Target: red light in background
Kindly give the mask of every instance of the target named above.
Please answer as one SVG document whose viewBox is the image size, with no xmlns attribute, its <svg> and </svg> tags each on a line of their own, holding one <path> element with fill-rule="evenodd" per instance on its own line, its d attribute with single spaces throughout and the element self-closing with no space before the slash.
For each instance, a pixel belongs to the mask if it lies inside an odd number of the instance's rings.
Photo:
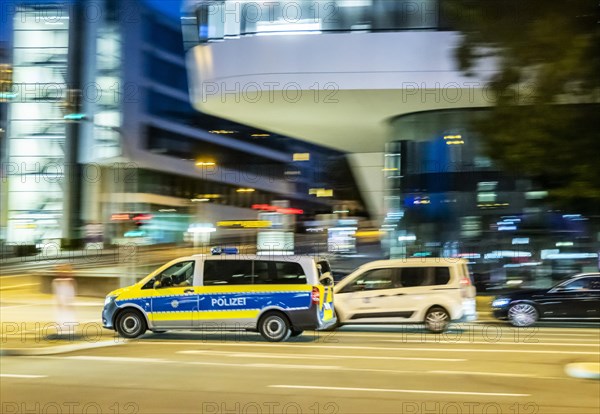
<svg viewBox="0 0 600 414">
<path fill-rule="evenodd" d="M 277 207 L 266 204 L 254 204 L 250 207 L 253 209 L 258 210 L 272 211 L 276 211 L 277 209 Z"/>
<path fill-rule="evenodd" d="M 133 217 L 134 222 L 135 221 L 144 221 L 152 219 L 152 215 L 148 214 L 140 214 Z"/>
<path fill-rule="evenodd" d="M 114 221 L 126 221 L 130 219 L 130 215 L 128 214 L 112 214 L 111 216 L 111 220 Z"/>
<path fill-rule="evenodd" d="M 277 212 L 284 214 L 302 214 L 304 213 L 303 210 L 295 208 L 280 208 L 276 210 L 278 211 Z"/>
<path fill-rule="evenodd" d="M 283 208 L 266 204 L 253 204 L 251 207 L 252 209 L 266 211 L 277 212 L 283 214 L 302 214 L 305 212 L 301 209 L 293 208 Z"/>
</svg>

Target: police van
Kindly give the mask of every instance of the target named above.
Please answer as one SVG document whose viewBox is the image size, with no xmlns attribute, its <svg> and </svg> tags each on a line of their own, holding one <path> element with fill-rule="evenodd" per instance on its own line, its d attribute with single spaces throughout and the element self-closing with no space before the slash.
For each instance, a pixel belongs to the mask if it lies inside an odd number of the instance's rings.
<svg viewBox="0 0 600 414">
<path fill-rule="evenodd" d="M 324 330 L 336 324 L 333 302 L 333 282 L 327 261 L 309 256 L 241 255 L 221 255 L 197 255 L 179 258 L 162 266 L 134 285 L 115 290 L 106 296 L 102 317 L 104 328 L 116 330 L 122 337 L 135 338 L 149 330 L 155 332 L 170 330 L 237 330 L 258 331 L 266 340 L 276 342 L 300 335 L 304 330 Z"/>
</svg>

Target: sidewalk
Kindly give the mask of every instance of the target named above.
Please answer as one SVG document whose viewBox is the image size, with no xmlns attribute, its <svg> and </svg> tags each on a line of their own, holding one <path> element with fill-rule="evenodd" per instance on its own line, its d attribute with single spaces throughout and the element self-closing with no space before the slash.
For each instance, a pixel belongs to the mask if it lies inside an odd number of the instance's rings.
<svg viewBox="0 0 600 414">
<path fill-rule="evenodd" d="M 103 300 L 96 298 L 77 297 L 74 303 L 72 316 L 63 324 L 57 323 L 58 315 L 56 304 L 53 295 L 34 293 L 2 292 L 0 299 L 0 355 L 4 356 L 13 355 L 46 355 L 121 344 L 126 342 L 112 331 L 102 328 L 101 319 L 101 313 L 103 306 Z"/>
</svg>

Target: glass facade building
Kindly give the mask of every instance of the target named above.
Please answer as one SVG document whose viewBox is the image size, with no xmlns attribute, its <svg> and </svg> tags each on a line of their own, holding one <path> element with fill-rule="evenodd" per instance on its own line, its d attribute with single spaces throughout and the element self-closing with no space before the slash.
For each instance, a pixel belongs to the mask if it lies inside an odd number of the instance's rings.
<svg viewBox="0 0 600 414">
<path fill-rule="evenodd" d="M 16 95 L 9 104 L 6 149 L 10 157 L 7 161 L 6 173 L 8 181 L 7 200 L 7 239 L 16 242 L 37 242 L 62 238 L 62 218 L 64 206 L 64 190 L 61 183 L 65 167 L 66 124 L 63 118 L 63 108 L 67 91 L 67 71 L 69 48 L 69 14 L 57 13 L 53 6 L 36 5 L 32 6 L 18 6 L 13 21 L 14 26 L 12 59 L 13 67 L 13 91 Z"/>
<path fill-rule="evenodd" d="M 517 279 L 526 285 L 546 286 L 570 272 L 598 270 L 598 243 L 595 232 L 596 218 L 582 215 L 577 212 L 553 210 L 547 197 L 548 193 L 536 180 L 517 171 L 505 171 L 493 161 L 473 125 L 486 118 L 487 109 L 457 109 L 409 114 L 391 120 L 392 139 L 387 145 L 385 174 L 387 185 L 387 215 L 382 228 L 386 230 L 386 246 L 391 257 L 463 256 L 471 260 L 479 289 L 484 290 L 491 285 L 504 283 L 507 278 Z"/>
<path fill-rule="evenodd" d="M 182 18 L 182 25 L 186 49 L 198 44 L 249 35 L 294 34 L 315 34 L 349 32 L 380 32 L 404 30 L 444 30 L 447 26 L 447 19 L 439 0 L 301 0 L 290 0 L 274 2 L 264 1 L 247 1 L 231 0 L 203 1 L 191 0 L 187 15 Z"/>
</svg>

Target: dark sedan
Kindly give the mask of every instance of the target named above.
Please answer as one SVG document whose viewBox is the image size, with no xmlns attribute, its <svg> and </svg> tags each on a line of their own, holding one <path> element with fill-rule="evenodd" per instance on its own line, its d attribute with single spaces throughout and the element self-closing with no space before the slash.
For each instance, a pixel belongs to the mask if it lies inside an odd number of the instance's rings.
<svg viewBox="0 0 600 414">
<path fill-rule="evenodd" d="M 496 318 L 510 321 L 512 325 L 520 327 L 529 326 L 540 320 L 600 320 L 600 273 L 581 273 L 561 282 L 550 289 L 534 290 L 520 290 L 496 297 L 492 303 L 492 310 Z"/>
</svg>

